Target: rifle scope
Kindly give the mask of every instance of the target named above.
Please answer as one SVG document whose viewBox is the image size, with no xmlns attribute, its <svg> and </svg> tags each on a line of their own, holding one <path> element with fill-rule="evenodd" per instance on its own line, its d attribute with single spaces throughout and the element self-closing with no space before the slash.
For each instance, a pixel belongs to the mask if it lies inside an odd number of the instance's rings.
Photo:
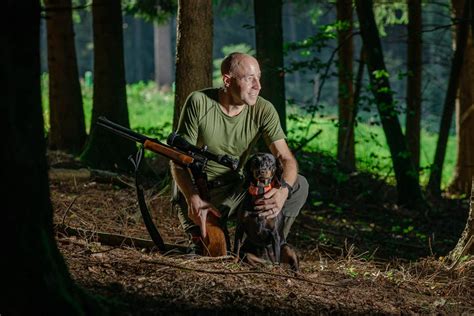
<svg viewBox="0 0 474 316">
<path fill-rule="evenodd" d="M 199 154 L 210 160 L 212 160 L 229 168 L 233 170 L 237 170 L 239 164 L 239 160 L 231 157 L 227 155 L 218 155 L 211 153 L 207 151 L 207 146 L 200 148 L 196 146 L 191 144 L 187 141 L 181 136 L 175 132 L 171 133 L 167 139 L 167 144 L 171 146 L 175 147 L 190 154 Z"/>
</svg>

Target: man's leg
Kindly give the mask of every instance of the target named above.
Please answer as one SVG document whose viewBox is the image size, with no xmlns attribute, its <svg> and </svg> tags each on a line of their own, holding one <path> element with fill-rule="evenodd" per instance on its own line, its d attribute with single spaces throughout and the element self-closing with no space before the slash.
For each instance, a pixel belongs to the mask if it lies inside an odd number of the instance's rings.
<svg viewBox="0 0 474 316">
<path fill-rule="evenodd" d="M 307 181 L 305 177 L 298 174 L 297 180 L 293 187 L 291 196 L 285 203 L 282 210 L 284 217 L 284 221 L 283 232 L 285 240 L 286 240 L 292 226 L 301 209 L 305 203 L 308 195 L 309 186 Z"/>
<path fill-rule="evenodd" d="M 219 221 L 225 233 L 228 235 L 226 226 L 229 216 L 233 215 L 245 196 L 245 190 L 243 190 L 240 183 L 232 183 L 221 187 L 211 188 L 210 192 L 212 204 L 217 207 L 220 212 L 222 217 Z M 199 242 L 201 235 L 200 227 L 191 220 L 188 215 L 188 206 L 184 197 L 181 192 L 177 192 L 177 198 L 173 199 L 179 220 L 184 230 L 193 243 L 199 247 L 200 243 Z"/>
</svg>

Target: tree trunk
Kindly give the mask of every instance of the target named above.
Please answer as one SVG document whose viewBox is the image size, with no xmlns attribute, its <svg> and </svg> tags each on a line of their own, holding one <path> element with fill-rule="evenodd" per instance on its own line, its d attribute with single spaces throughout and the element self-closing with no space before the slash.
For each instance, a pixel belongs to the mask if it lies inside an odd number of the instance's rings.
<svg viewBox="0 0 474 316">
<path fill-rule="evenodd" d="M 173 129 L 177 127 L 180 113 L 185 101 L 191 92 L 212 86 L 212 58 L 213 36 L 213 25 L 212 4 L 212 0 L 178 0 L 177 34 L 176 71 L 175 109 L 174 107 Z"/>
<path fill-rule="evenodd" d="M 261 85 L 262 85 L 261 95 L 273 104 L 279 115 L 282 128 L 286 133 L 286 110 L 283 62 L 283 46 L 282 13 L 282 0 L 254 0 L 255 28 L 257 58 L 260 64 L 262 73 Z"/>
<path fill-rule="evenodd" d="M 470 208 L 466 225 L 464 230 L 457 244 L 454 248 L 449 255 L 450 259 L 454 262 L 458 261 L 462 256 L 469 255 L 474 255 L 474 194 L 474 177 L 472 178 L 471 187 L 472 187 L 470 201 Z"/>
<path fill-rule="evenodd" d="M 422 207 L 426 206 L 421 190 L 419 186 L 417 172 L 413 164 L 405 137 L 402 132 L 400 124 L 394 107 L 392 94 L 384 61 L 380 39 L 373 15 L 372 1 L 366 0 L 356 0 L 356 8 L 359 20 L 363 42 L 367 58 L 367 64 L 369 71 L 369 77 L 384 131 L 391 154 L 397 185 L 398 199 L 400 204 L 416 207 L 420 206 Z"/>
<path fill-rule="evenodd" d="M 86 138 L 86 134 L 81 90 L 79 79 L 75 48 L 72 18 L 71 0 L 46 0 L 45 4 L 47 12 L 47 40 L 49 83 L 49 107 L 50 113 L 49 148 L 56 150 L 61 150 L 72 153 L 78 154 L 82 151 Z"/>
<path fill-rule="evenodd" d="M 1 143 L 2 161 L 0 165 L 0 173 L 8 185 L 8 190 L 2 197 L 2 208 L 4 212 L 1 223 L 1 229 L 4 233 L 8 232 L 8 242 L 3 243 L 2 278 L 2 315 L 27 315 L 33 313 L 47 315 L 66 315 L 105 314 L 105 310 L 100 309 L 96 302 L 74 284 L 69 274 L 65 263 L 55 243 L 52 222 L 52 211 L 47 174 L 46 145 L 41 105 L 40 80 L 39 37 L 40 1 L 8 1 L 3 7 L 9 18 L 9 31 L 4 32 L 4 45 L 0 45 L 0 53 L 6 62 L 0 63 L 0 80 L 5 84 L 0 105 L 0 132 L 4 137 Z"/>
<path fill-rule="evenodd" d="M 463 12 L 459 27 L 458 35 L 456 39 L 456 47 L 452 61 L 451 68 L 445 100 L 441 119 L 438 139 L 434 159 L 428 184 L 428 191 L 434 196 L 439 196 L 441 193 L 441 179 L 447 144 L 453 114 L 455 105 L 456 95 L 459 85 L 461 70 L 463 63 L 469 27 L 468 21 L 469 13 L 470 1 L 465 1 Z"/>
<path fill-rule="evenodd" d="M 422 21 L 421 0 L 408 0 L 408 9 L 409 19 L 407 27 L 408 38 L 407 43 L 407 76 L 406 117 L 406 137 L 415 168 L 419 171 L 420 163 L 420 141 L 421 119 L 421 93 L 422 71 Z"/>
<path fill-rule="evenodd" d="M 456 117 L 457 151 L 457 159 L 455 169 L 454 178 L 449 187 L 449 191 L 452 193 L 468 195 L 471 190 L 471 180 L 474 175 L 474 59 L 472 58 L 474 55 L 473 36 L 468 36 L 463 65 L 461 70 L 459 88 L 459 95 L 456 101 Z M 462 1 L 453 1 L 453 6 L 458 18 L 462 15 Z"/>
<path fill-rule="evenodd" d="M 350 124 L 353 119 L 354 107 L 353 76 L 353 50 L 352 29 L 353 25 L 352 12 L 352 0 L 337 0 L 337 20 L 341 22 L 348 23 L 348 26 L 338 31 L 338 43 L 339 47 L 338 56 L 338 89 L 339 107 L 338 146 L 337 157 L 342 166 L 349 171 L 354 171 L 356 168 L 355 161 L 354 138 L 354 132 L 349 130 L 354 128 L 354 124 Z"/>
<path fill-rule="evenodd" d="M 172 81 L 173 83 L 172 74 L 172 69 L 171 40 L 171 33 L 170 20 L 166 24 L 162 25 L 154 25 L 154 53 L 155 75 L 155 81 L 158 88 L 166 91 L 171 89 Z"/>
<path fill-rule="evenodd" d="M 122 15 L 120 2 L 112 0 L 94 0 L 92 7 L 93 20 L 94 66 L 93 109 L 92 113 L 91 134 L 85 150 L 80 159 L 88 165 L 96 169 L 113 170 L 131 170 L 132 165 L 128 160 L 128 156 L 136 151 L 136 145 L 131 141 L 115 135 L 104 129 L 95 125 L 97 118 L 103 116 L 125 127 L 130 127 L 127 106 L 123 48 Z"/>
</svg>

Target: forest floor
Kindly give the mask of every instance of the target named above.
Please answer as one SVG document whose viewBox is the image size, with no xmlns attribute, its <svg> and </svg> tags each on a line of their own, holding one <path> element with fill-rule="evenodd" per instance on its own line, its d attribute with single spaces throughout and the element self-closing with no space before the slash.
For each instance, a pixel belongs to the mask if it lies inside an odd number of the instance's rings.
<svg viewBox="0 0 474 316">
<path fill-rule="evenodd" d="M 298 155 L 303 172 L 310 182 L 310 198 L 294 224 L 288 240 L 295 248 L 300 259 L 301 274 L 294 274 L 284 266 L 269 265 L 254 267 L 236 261 L 231 256 L 214 258 L 175 253 L 161 254 L 153 247 L 140 215 L 132 178 L 124 176 L 113 181 L 104 181 L 104 177 L 72 177 L 50 176 L 50 187 L 58 245 L 74 281 L 90 292 L 116 302 L 123 315 L 206 315 L 210 314 L 243 315 L 384 314 L 474 314 L 474 259 L 465 260 L 452 267 L 444 258 L 455 245 L 465 225 L 469 206 L 467 198 L 457 199 L 445 198 L 429 201 L 433 206 L 430 211 L 420 212 L 396 207 L 394 188 L 373 176 L 361 174 L 345 174 L 336 170 L 337 166 L 327 158 L 314 155 Z M 148 204 L 165 243 L 186 246 L 187 242 L 176 216 L 171 210 L 169 195 L 151 186 L 147 192 Z M 69 156 L 51 151 L 48 155 L 52 172 L 62 167 L 81 166 Z"/>
</svg>

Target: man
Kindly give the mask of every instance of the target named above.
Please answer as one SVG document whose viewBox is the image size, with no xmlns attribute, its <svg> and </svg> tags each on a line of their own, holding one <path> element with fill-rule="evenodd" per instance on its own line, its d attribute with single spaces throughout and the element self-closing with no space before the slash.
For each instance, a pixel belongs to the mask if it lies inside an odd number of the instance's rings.
<svg viewBox="0 0 474 316">
<path fill-rule="evenodd" d="M 266 218 L 274 218 L 282 211 L 284 215 L 284 234 L 286 238 L 295 219 L 306 200 L 308 193 L 308 184 L 305 178 L 297 173 L 297 163 L 288 146 L 276 111 L 271 103 L 259 96 L 261 88 L 260 81 L 261 72 L 257 60 L 252 56 L 241 53 L 233 53 L 224 58 L 221 67 L 223 88 L 211 88 L 191 93 L 182 109 L 177 132 L 189 142 L 198 146 L 207 145 L 209 152 L 216 154 L 226 154 L 240 160 L 239 171 L 233 171 L 210 160 L 206 170 L 209 182 L 211 201 L 205 201 L 200 197 L 188 171 L 175 164 L 171 164 L 172 176 L 182 195 L 179 201 L 178 216 L 183 227 L 197 246 L 201 234 L 205 237 L 206 217 L 211 213 L 221 219 L 224 230 L 228 217 L 233 215 L 245 196 L 246 189 L 242 187 L 241 169 L 262 135 L 271 152 L 282 163 L 284 184 L 281 188 L 273 188 L 265 194 L 263 199 L 258 200 L 255 209 L 259 211 L 259 216 Z"/>
</svg>

